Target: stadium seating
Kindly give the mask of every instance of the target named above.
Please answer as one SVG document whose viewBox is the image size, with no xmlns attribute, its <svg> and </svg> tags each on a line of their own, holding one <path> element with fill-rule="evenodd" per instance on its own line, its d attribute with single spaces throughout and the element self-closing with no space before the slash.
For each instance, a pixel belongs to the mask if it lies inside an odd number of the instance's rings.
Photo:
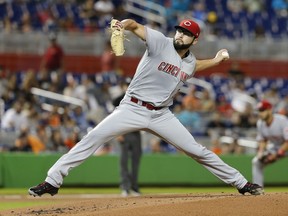
<svg viewBox="0 0 288 216">
<path fill-rule="evenodd" d="M 216 23 L 220 36 L 231 38 L 248 37 L 254 34 L 257 27 L 263 27 L 266 35 L 275 38 L 283 38 L 288 36 L 288 22 L 287 16 L 278 16 L 272 6 L 273 0 L 264 0 L 266 8 L 259 12 L 249 13 L 245 10 L 243 10 L 238 13 L 231 12 L 227 7 L 227 0 L 205 0 L 206 12 L 212 11 L 217 14 L 217 23 Z M 42 10 L 49 7 L 47 1 L 39 1 L 33 0 L 31 1 L 12 1 L 12 3 L 0 3 L 0 22 L 8 15 L 12 23 L 20 25 L 21 17 L 24 12 L 27 10 L 32 18 L 32 27 L 37 30 L 41 29 L 41 24 L 37 15 Z M 85 21 L 79 16 L 80 10 L 80 5 L 75 1 L 54 1 L 56 2 L 50 5 L 52 13 L 56 20 L 66 19 L 68 17 L 73 19 L 75 25 L 80 31 L 83 30 L 84 24 Z M 115 7 L 125 3 L 123 1 L 119 1 L 113 0 Z M 175 29 L 168 25 L 167 29 Z M 131 14 L 131 18 L 136 16 Z M 139 18 L 139 20 L 145 21 Z"/>
</svg>

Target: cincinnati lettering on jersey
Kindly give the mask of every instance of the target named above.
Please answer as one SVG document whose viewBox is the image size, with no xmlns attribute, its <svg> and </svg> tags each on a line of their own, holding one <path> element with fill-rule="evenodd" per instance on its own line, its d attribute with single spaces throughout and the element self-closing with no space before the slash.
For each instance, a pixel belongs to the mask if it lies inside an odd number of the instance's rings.
<svg viewBox="0 0 288 216">
<path fill-rule="evenodd" d="M 180 75 L 180 79 L 181 81 L 185 81 L 191 77 L 191 76 L 183 71 L 178 67 L 172 64 L 167 63 L 165 62 L 161 62 L 158 67 L 158 70 L 162 72 L 164 72 L 171 75 L 175 77 L 178 77 L 179 73 Z"/>
</svg>

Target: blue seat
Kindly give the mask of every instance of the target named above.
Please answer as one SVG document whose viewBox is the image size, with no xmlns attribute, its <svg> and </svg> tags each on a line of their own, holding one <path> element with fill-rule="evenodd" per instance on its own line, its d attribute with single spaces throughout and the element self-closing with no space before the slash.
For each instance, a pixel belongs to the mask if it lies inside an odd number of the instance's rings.
<svg viewBox="0 0 288 216">
<path fill-rule="evenodd" d="M 11 5 L 11 8 L 13 12 L 13 16 L 11 17 L 10 17 L 12 22 L 16 23 L 20 23 L 21 22 L 21 18 L 23 14 L 23 10 L 25 7 L 25 5 L 23 4 L 13 2 Z"/>
<path fill-rule="evenodd" d="M 55 8 L 56 10 L 58 15 L 57 18 L 62 19 L 67 17 L 67 12 L 64 4 L 58 3 L 59 4 L 55 4 Z"/>
<path fill-rule="evenodd" d="M 1 3 L 0 6 L 0 18 L 1 20 L 5 18 L 3 17 L 6 17 L 7 13 L 6 7 L 6 3 Z"/>
</svg>

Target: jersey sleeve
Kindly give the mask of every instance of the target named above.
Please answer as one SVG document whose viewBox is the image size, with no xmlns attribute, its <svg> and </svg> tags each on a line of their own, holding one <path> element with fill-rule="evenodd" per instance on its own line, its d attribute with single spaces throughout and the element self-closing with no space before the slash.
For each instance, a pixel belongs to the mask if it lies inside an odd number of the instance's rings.
<svg viewBox="0 0 288 216">
<path fill-rule="evenodd" d="M 283 137 L 285 141 L 288 141 L 288 120 L 285 116 L 283 119 Z"/>
<path fill-rule="evenodd" d="M 146 26 L 145 25 L 146 35 L 146 44 L 149 57 L 150 56 L 154 56 L 160 53 L 169 42 L 169 39 L 162 33 L 158 31 L 152 29 Z"/>
<path fill-rule="evenodd" d="M 262 125 L 260 120 L 258 121 L 257 122 L 257 132 L 256 141 L 260 142 L 261 141 L 265 141 L 265 138 L 262 133 L 261 129 Z"/>
</svg>

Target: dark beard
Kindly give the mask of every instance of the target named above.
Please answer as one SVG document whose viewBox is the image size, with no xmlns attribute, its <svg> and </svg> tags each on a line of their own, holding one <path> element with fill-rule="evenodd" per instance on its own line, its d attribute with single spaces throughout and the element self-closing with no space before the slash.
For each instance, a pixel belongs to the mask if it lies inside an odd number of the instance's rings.
<svg viewBox="0 0 288 216">
<path fill-rule="evenodd" d="M 175 42 L 175 38 L 173 41 L 174 49 L 175 47 L 176 51 L 184 50 L 187 49 L 192 45 L 193 41 L 189 44 L 178 44 Z"/>
</svg>

